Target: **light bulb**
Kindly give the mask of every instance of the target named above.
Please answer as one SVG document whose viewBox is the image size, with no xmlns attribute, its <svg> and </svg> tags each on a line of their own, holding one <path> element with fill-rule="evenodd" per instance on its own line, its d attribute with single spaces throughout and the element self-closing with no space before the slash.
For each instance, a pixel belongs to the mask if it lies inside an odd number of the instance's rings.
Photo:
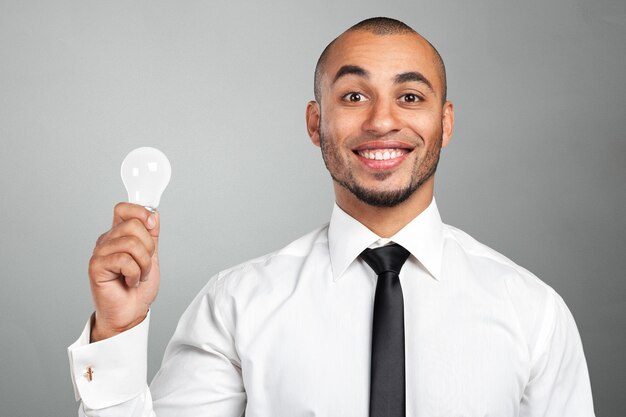
<svg viewBox="0 0 626 417">
<path fill-rule="evenodd" d="M 122 180 L 128 193 L 128 201 L 146 207 L 149 211 L 154 212 L 158 205 L 162 194 L 169 182 L 171 177 L 171 166 L 169 161 L 165 154 L 159 150 L 151 147 L 141 147 L 131 151 L 124 159 L 121 166 L 121 174 Z"/>
</svg>

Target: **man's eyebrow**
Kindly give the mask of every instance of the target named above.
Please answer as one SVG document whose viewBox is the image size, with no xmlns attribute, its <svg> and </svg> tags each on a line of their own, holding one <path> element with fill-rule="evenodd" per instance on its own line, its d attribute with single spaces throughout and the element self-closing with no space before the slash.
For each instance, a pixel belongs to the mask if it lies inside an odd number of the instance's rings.
<svg viewBox="0 0 626 417">
<path fill-rule="evenodd" d="M 432 85 L 428 79 L 422 74 L 416 71 L 411 71 L 409 72 L 401 73 L 395 76 L 394 83 L 399 84 L 407 82 L 419 82 L 425 84 L 430 90 L 434 92 Z"/>
<path fill-rule="evenodd" d="M 344 76 L 352 74 L 352 75 L 356 75 L 365 78 L 369 78 L 369 72 L 362 68 L 356 65 L 343 65 L 337 72 L 333 80 L 333 84 L 340 78 Z"/>
</svg>

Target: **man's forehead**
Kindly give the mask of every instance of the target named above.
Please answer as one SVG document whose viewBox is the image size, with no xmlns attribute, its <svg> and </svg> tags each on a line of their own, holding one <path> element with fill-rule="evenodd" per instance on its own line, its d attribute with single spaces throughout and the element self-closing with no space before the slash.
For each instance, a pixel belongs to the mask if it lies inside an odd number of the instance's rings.
<svg viewBox="0 0 626 417">
<path fill-rule="evenodd" d="M 359 65 L 368 62 L 379 65 L 382 67 L 391 66 L 395 63 L 408 66 L 417 66 L 421 68 L 399 68 L 400 71 L 419 69 L 424 72 L 432 73 L 436 78 L 436 70 L 435 57 L 431 46 L 418 34 L 409 32 L 397 34 L 378 35 L 367 31 L 358 30 L 346 32 L 337 38 L 331 47 L 325 65 L 324 72 L 326 76 L 332 80 L 336 72 L 344 65 Z"/>
</svg>

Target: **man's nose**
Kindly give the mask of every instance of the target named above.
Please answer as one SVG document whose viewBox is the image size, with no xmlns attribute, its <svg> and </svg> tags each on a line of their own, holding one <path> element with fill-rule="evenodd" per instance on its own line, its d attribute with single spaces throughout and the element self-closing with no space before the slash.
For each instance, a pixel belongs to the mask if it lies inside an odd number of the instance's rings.
<svg viewBox="0 0 626 417">
<path fill-rule="evenodd" d="M 363 130 L 371 134 L 378 135 L 384 135 L 401 129 L 400 121 L 397 116 L 393 100 L 378 98 L 371 103 L 366 120 L 364 121 Z"/>
</svg>

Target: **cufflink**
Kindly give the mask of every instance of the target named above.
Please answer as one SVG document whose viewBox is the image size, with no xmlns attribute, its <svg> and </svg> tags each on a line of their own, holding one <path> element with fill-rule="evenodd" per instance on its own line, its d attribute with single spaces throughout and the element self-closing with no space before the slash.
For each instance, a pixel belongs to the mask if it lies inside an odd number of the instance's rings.
<svg viewBox="0 0 626 417">
<path fill-rule="evenodd" d="M 94 371 L 92 367 L 88 367 L 84 373 L 84 375 L 88 380 L 90 383 L 93 379 L 93 377 Z"/>
</svg>

